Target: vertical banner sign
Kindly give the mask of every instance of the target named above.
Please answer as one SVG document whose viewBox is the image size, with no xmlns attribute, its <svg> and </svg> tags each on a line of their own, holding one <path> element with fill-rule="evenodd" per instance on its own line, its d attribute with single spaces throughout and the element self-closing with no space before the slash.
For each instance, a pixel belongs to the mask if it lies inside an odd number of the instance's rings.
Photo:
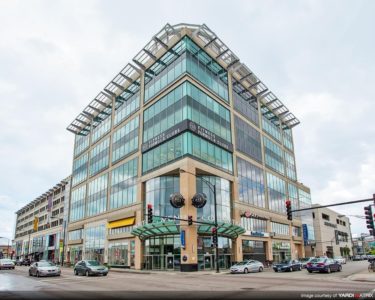
<svg viewBox="0 0 375 300">
<path fill-rule="evenodd" d="M 59 246 L 59 250 L 60 256 L 63 251 L 63 239 L 60 239 Z"/>
<path fill-rule="evenodd" d="M 185 230 L 181 230 L 180 235 L 181 243 L 181 247 L 185 248 L 186 246 Z"/>
<path fill-rule="evenodd" d="M 34 231 L 36 232 L 38 229 L 39 218 L 38 217 L 34 217 L 33 228 Z"/>
<path fill-rule="evenodd" d="M 306 246 L 308 243 L 308 233 L 307 224 L 302 224 L 303 234 L 304 245 Z"/>
</svg>

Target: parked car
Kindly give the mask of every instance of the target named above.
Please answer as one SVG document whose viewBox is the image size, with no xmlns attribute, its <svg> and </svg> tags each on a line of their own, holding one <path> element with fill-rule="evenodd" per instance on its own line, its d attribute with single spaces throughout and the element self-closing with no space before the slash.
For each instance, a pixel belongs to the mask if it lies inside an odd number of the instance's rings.
<svg viewBox="0 0 375 300">
<path fill-rule="evenodd" d="M 91 275 L 101 275 L 106 276 L 108 273 L 108 268 L 105 266 L 100 264 L 98 261 L 94 260 L 83 260 L 78 262 L 77 262 L 74 268 L 74 273 L 75 275 L 79 275 L 79 274 L 88 276 Z"/>
<path fill-rule="evenodd" d="M 297 260 L 286 260 L 279 263 L 277 263 L 273 265 L 273 268 L 275 272 L 289 271 L 291 272 L 295 270 L 296 270 L 300 271 L 302 268 L 302 263 Z"/>
<path fill-rule="evenodd" d="M 300 258 L 301 265 L 302 263 L 302 268 L 306 268 L 308 262 L 309 262 L 316 257 L 306 257 L 301 259 Z"/>
<path fill-rule="evenodd" d="M 12 260 L 8 259 L 0 259 L 0 269 L 15 269 L 15 265 Z"/>
<path fill-rule="evenodd" d="M 346 264 L 346 259 L 344 257 L 340 256 L 336 256 L 335 255 L 334 260 L 339 262 L 341 264 Z"/>
<path fill-rule="evenodd" d="M 249 272 L 261 272 L 264 270 L 264 266 L 263 263 L 255 260 L 248 260 L 240 262 L 239 262 L 230 267 L 230 271 L 232 274 L 235 273 L 243 273 L 247 274 Z"/>
<path fill-rule="evenodd" d="M 342 269 L 342 265 L 338 262 L 332 259 L 328 258 L 316 258 L 307 264 L 307 270 L 310 274 L 311 273 L 315 271 L 331 273 L 332 271 L 336 271 L 340 272 Z"/>
<path fill-rule="evenodd" d="M 16 261 L 16 265 L 19 266 L 30 266 L 31 264 L 31 263 L 30 259 L 26 258 L 22 258 L 17 260 Z"/>
<path fill-rule="evenodd" d="M 44 261 L 39 261 L 41 262 L 36 262 L 32 263 L 29 269 L 29 276 L 34 276 L 38 277 L 45 276 L 59 276 L 61 275 L 61 271 L 59 267 L 54 264 L 50 262 Z"/>
<path fill-rule="evenodd" d="M 362 259 L 360 255 L 356 255 L 353 257 L 353 261 L 358 261 L 362 260 Z"/>
</svg>

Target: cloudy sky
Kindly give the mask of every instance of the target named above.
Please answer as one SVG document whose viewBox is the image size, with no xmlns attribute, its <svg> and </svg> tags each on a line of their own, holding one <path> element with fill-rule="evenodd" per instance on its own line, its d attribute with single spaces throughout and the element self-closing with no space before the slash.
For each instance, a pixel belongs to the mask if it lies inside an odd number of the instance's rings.
<svg viewBox="0 0 375 300">
<path fill-rule="evenodd" d="M 20 1 L 0 0 L 0 225 L 0 236 L 12 238 L 14 231 L 15 211 L 43 193 L 71 172 L 73 143 L 73 134 L 65 129 L 77 115 L 143 46 L 166 24 L 188 23 L 207 24 L 237 55 L 283 102 L 302 122 L 294 131 L 296 157 L 299 180 L 311 188 L 313 202 L 323 204 L 369 198 L 375 193 L 375 127 L 373 119 L 375 93 L 374 89 L 375 75 L 374 1 L 149 1 Z M 337 207 L 338 212 L 349 215 L 363 215 L 363 204 Z M 353 233 L 367 232 L 363 220 L 351 217 Z"/>
</svg>

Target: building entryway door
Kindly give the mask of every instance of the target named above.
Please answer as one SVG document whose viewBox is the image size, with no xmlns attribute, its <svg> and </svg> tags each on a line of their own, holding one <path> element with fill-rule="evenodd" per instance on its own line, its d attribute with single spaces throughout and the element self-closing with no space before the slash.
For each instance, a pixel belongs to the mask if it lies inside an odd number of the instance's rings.
<svg viewBox="0 0 375 300">
<path fill-rule="evenodd" d="M 209 254 L 205 254 L 204 257 L 204 270 L 209 270 L 213 269 L 213 255 Z"/>
<path fill-rule="evenodd" d="M 166 260 L 165 258 L 166 263 L 166 267 L 164 267 L 168 270 L 174 270 L 174 255 L 166 255 Z"/>
</svg>

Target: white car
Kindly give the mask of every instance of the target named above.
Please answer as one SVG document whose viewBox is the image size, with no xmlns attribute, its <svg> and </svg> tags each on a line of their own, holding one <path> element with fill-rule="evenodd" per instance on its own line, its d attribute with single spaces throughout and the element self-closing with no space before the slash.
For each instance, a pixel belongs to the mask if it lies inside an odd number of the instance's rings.
<svg viewBox="0 0 375 300">
<path fill-rule="evenodd" d="M 13 261 L 9 259 L 0 259 L 0 269 L 15 269 L 15 265 Z"/>
<path fill-rule="evenodd" d="M 335 258 L 334 256 L 334 260 L 340 263 L 341 264 L 346 264 L 346 259 L 344 257 L 340 256 L 336 256 Z"/>
<path fill-rule="evenodd" d="M 243 273 L 247 274 L 249 272 L 261 272 L 264 270 L 264 266 L 263 263 L 260 262 L 255 260 L 249 260 L 241 262 L 240 262 L 234 265 L 230 268 L 230 272 L 233 274 L 234 273 Z"/>
</svg>

